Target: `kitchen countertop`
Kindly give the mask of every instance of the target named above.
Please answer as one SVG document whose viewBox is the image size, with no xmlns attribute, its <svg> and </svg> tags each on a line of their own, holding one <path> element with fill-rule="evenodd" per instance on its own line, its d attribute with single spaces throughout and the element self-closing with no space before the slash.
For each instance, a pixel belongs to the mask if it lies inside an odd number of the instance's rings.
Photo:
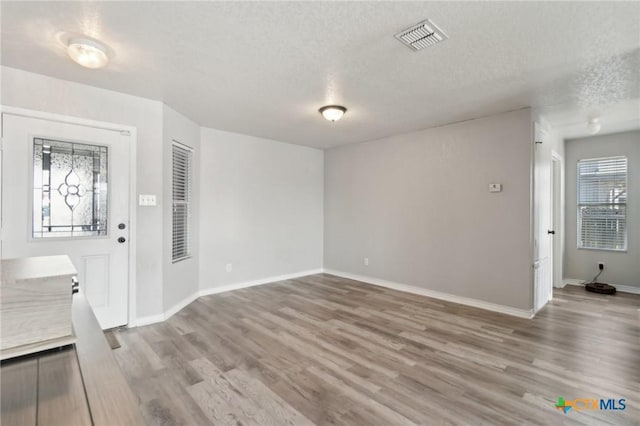
<svg viewBox="0 0 640 426">
<path fill-rule="evenodd" d="M 53 277 L 70 276 L 76 275 L 77 271 L 67 255 L 60 255 L 58 256 L 49 256 L 31 257 L 2 260 L 2 272 L 0 282 L 8 284 L 18 281 L 29 280 L 34 280 Z"/>
<path fill-rule="evenodd" d="M 74 296 L 72 307 L 73 323 L 77 339 L 75 344 L 65 347 L 2 362 L 0 369 L 1 381 L 1 403 L 0 422 L 3 426 L 20 425 L 95 425 L 100 426 L 127 425 L 133 426 L 145 424 L 138 407 L 138 403 L 118 365 L 91 308 L 81 292 Z"/>
</svg>

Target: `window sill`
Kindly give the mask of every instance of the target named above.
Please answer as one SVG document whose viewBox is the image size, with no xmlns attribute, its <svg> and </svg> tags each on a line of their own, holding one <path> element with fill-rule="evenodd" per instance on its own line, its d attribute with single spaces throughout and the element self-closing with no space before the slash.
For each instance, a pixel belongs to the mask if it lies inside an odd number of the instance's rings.
<svg viewBox="0 0 640 426">
<path fill-rule="evenodd" d="M 627 253 L 629 249 L 614 249 L 598 248 L 578 247 L 577 248 L 578 250 L 597 251 L 602 251 L 616 253 Z"/>
<path fill-rule="evenodd" d="M 181 258 L 173 259 L 172 262 L 173 264 L 189 259 L 193 257 L 192 255 L 186 255 L 188 256 L 179 257 Z"/>
</svg>

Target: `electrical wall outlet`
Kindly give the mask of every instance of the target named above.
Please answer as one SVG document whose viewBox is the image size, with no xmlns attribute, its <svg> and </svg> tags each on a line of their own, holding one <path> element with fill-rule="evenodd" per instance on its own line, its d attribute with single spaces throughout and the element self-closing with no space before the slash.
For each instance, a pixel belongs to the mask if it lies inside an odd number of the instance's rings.
<svg viewBox="0 0 640 426">
<path fill-rule="evenodd" d="M 605 266 L 603 262 L 598 262 L 598 269 L 600 270 L 604 270 L 604 266 Z"/>
<path fill-rule="evenodd" d="M 229 264 L 226 264 L 226 272 L 232 272 L 232 269 L 233 267 L 231 263 L 227 263 Z"/>
<path fill-rule="evenodd" d="M 368 258 L 364 258 L 364 265 L 367 266 L 369 265 L 369 260 Z"/>
<path fill-rule="evenodd" d="M 490 183 L 488 188 L 489 190 L 489 192 L 501 192 L 502 190 L 502 184 L 496 183 Z"/>
</svg>

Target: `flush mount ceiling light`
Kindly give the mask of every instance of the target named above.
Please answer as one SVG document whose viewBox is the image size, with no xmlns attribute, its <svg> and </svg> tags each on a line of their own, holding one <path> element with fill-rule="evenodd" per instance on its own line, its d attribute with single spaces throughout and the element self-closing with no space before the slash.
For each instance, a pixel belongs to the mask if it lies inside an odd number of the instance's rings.
<svg viewBox="0 0 640 426">
<path fill-rule="evenodd" d="M 67 51 L 69 55 L 75 62 L 84 67 L 94 69 L 100 68 L 105 66 L 109 60 L 106 46 L 99 42 L 88 38 L 71 38 L 68 43 Z"/>
<path fill-rule="evenodd" d="M 345 107 L 336 105 L 330 105 L 322 107 L 319 111 L 325 119 L 329 121 L 334 122 L 342 118 L 342 116 L 346 113 L 347 109 Z"/>
<path fill-rule="evenodd" d="M 587 128 L 590 134 L 593 135 L 597 134 L 601 129 L 601 125 L 600 120 L 598 117 L 593 117 L 588 120 L 587 124 Z"/>
<path fill-rule="evenodd" d="M 395 35 L 397 39 L 408 47 L 415 51 L 418 51 L 422 49 L 445 40 L 449 37 L 431 21 L 427 19 L 409 28 L 402 31 Z"/>
</svg>

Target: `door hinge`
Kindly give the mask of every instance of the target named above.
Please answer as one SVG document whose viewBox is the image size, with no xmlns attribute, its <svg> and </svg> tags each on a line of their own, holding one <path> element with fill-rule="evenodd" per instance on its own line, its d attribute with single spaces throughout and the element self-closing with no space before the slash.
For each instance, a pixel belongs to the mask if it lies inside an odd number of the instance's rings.
<svg viewBox="0 0 640 426">
<path fill-rule="evenodd" d="M 120 133 L 123 136 L 130 136 L 130 131 L 126 130 L 121 130 Z"/>
</svg>

